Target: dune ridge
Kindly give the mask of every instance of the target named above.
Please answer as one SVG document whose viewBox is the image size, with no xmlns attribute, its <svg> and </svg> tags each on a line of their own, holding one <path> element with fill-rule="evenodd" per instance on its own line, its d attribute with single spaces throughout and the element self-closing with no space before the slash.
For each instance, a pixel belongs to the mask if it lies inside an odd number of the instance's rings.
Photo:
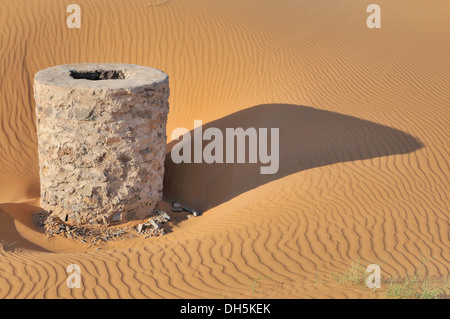
<svg viewBox="0 0 450 319">
<path fill-rule="evenodd" d="M 0 227 L 0 298 L 373 298 L 384 298 L 382 291 L 375 293 L 363 287 L 341 286 L 330 277 L 330 272 L 343 272 L 360 256 L 364 264 L 381 263 L 384 281 L 390 276 L 411 276 L 415 274 L 442 281 L 449 277 L 449 169 L 450 51 L 449 4 L 442 1 L 377 1 L 382 9 L 382 29 L 370 31 L 365 25 L 367 1 L 271 1 L 211 0 L 127 1 L 116 0 L 76 1 L 82 7 L 82 28 L 70 31 L 65 24 L 67 3 L 55 0 L 0 0 Z M 211 125 L 229 125 L 233 119 L 268 125 L 276 123 L 277 114 L 293 118 L 289 131 L 280 142 L 288 156 L 275 179 L 254 175 L 254 167 L 241 166 L 221 167 L 216 176 L 204 173 L 213 170 L 204 164 L 194 171 L 192 166 L 168 166 L 166 192 L 169 197 L 205 207 L 205 215 L 173 225 L 171 234 L 149 240 L 137 238 L 108 244 L 100 250 L 65 239 L 47 239 L 31 225 L 31 214 L 38 205 L 39 183 L 32 78 L 37 71 L 53 65 L 79 62 L 116 62 L 140 64 L 158 68 L 169 74 L 171 91 L 167 130 L 169 146 L 172 129 L 183 126 L 192 131 L 195 118 Z M 68 289 L 66 267 L 73 263 L 80 265 L 82 272 L 82 289 Z M 315 135 L 296 135 L 309 133 L 308 124 L 310 118 Z M 262 105 L 273 105 L 260 112 L 252 112 Z M 196 189 L 185 187 L 189 177 Z M 333 136 L 342 142 L 332 144 Z"/>
</svg>

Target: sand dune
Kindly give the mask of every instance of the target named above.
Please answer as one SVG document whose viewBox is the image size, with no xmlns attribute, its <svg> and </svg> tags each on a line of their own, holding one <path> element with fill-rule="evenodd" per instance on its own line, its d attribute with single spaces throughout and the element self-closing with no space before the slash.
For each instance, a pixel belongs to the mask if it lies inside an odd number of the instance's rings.
<svg viewBox="0 0 450 319">
<path fill-rule="evenodd" d="M 0 0 L 0 276 L 0 298 L 241 298 L 383 298 L 385 294 L 362 287 L 342 286 L 330 277 L 331 272 L 345 272 L 358 256 L 364 264 L 381 263 L 383 278 L 419 275 L 442 281 L 449 277 L 449 176 L 450 44 L 450 5 L 444 1 L 377 1 L 382 9 L 382 29 L 370 30 L 365 26 L 367 1 L 250 1 L 234 0 L 104 1 L 76 1 L 82 8 L 82 29 L 67 29 L 65 1 Z M 201 119 L 206 127 L 280 127 L 280 171 L 271 177 L 258 174 L 259 166 L 243 164 L 172 164 L 168 156 L 166 163 L 165 196 L 206 211 L 201 218 L 180 219 L 173 223 L 169 235 L 150 239 L 133 238 L 108 244 L 100 249 L 63 238 L 47 239 L 32 226 L 31 215 L 39 203 L 39 182 L 32 79 L 37 71 L 53 65 L 82 62 L 121 62 L 151 66 L 165 71 L 170 77 L 171 92 L 168 125 L 169 148 L 173 146 L 170 132 L 181 126 L 193 130 L 194 119 Z M 67 289 L 67 265 L 78 264 L 82 270 L 82 289 Z"/>
</svg>

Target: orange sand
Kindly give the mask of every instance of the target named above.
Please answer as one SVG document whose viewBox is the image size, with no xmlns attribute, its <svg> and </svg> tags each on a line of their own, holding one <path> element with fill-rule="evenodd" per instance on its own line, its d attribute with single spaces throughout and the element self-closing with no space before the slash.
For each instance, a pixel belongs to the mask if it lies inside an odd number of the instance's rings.
<svg viewBox="0 0 450 319">
<path fill-rule="evenodd" d="M 372 298 L 385 296 L 363 287 L 341 286 L 329 277 L 330 272 L 345 272 L 359 255 L 365 264 L 382 264 L 382 277 L 418 275 L 442 281 L 449 276 L 449 210 L 450 10 L 448 1 L 422 0 L 376 1 L 382 8 L 382 29 L 370 30 L 365 26 L 367 1 L 302 0 L 270 1 L 217 0 L 121 1 L 117 0 L 75 1 L 82 7 L 82 28 L 70 30 L 65 26 L 67 1 L 51 0 L 0 0 L 0 243 L 0 298 L 205 298 Z M 202 217 L 175 222 L 169 235 L 153 239 L 133 239 L 109 244 L 100 250 L 64 238 L 47 239 L 32 226 L 30 215 L 38 207 L 39 185 L 32 78 L 37 71 L 50 66 L 78 62 L 123 62 L 155 67 L 169 73 L 171 90 L 168 138 L 175 127 L 193 128 L 194 119 L 201 119 L 208 127 L 280 127 L 280 170 L 275 176 L 258 175 L 259 165 L 176 165 L 167 161 L 165 196 L 206 211 Z M 68 289 L 66 267 L 74 262 L 82 269 L 82 289 Z M 422 267 L 424 258 L 432 258 Z"/>
</svg>

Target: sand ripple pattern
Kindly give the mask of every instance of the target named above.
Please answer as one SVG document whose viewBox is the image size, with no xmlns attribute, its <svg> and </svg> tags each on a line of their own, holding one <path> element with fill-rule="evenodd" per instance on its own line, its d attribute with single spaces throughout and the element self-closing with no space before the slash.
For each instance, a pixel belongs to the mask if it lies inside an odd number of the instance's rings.
<svg viewBox="0 0 450 319">
<path fill-rule="evenodd" d="M 358 256 L 367 263 L 383 263 L 383 276 L 407 276 L 420 272 L 430 278 L 443 279 L 449 277 L 450 129 L 450 43 L 450 5 L 445 1 L 377 1 L 382 8 L 382 29 L 370 31 L 365 25 L 366 14 L 364 5 L 357 1 L 311 1 L 173 0 L 165 1 L 77 0 L 82 9 L 82 29 L 70 31 L 66 26 L 65 1 L 0 0 L 0 222 L 0 243 L 0 298 L 228 298 L 232 297 L 311 298 L 366 298 L 379 297 L 366 289 L 340 286 L 329 277 L 330 272 L 345 271 Z M 68 251 L 64 243 L 47 243 L 20 219 L 23 201 L 36 199 L 39 187 L 32 78 L 38 70 L 58 64 L 95 61 L 134 63 L 160 68 L 170 75 L 171 94 L 168 136 L 177 126 L 192 129 L 194 118 L 208 123 L 255 106 L 274 103 L 304 106 L 360 119 L 398 130 L 417 139 L 423 146 L 414 148 L 410 139 L 389 139 L 375 143 L 376 138 L 369 140 L 359 159 L 348 161 L 349 148 L 330 144 L 326 132 L 348 122 L 337 122 L 311 138 L 317 147 L 328 151 L 324 156 L 332 158 L 329 165 L 310 165 L 308 169 L 288 168 L 289 174 L 250 189 L 245 188 L 246 180 L 255 176 L 235 173 L 230 192 L 217 183 L 217 203 L 200 218 L 187 220 L 173 228 L 174 232 L 164 237 L 148 241 L 135 240 L 128 246 L 113 246 L 97 251 Z M 80 265 L 82 272 L 82 289 L 68 289 L 66 267 L 74 263 Z M 199 177 L 195 187 L 204 187 L 208 177 Z M 286 145 L 295 145 L 296 137 L 280 141 Z M 422 270 L 422 258 L 431 258 Z M 357 127 L 345 127 L 348 132 L 361 130 Z"/>
</svg>

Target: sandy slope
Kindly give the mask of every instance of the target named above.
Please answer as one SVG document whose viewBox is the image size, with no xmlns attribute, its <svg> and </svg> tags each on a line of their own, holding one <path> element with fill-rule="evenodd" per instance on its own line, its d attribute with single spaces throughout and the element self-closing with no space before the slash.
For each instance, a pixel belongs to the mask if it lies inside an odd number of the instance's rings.
<svg viewBox="0 0 450 319">
<path fill-rule="evenodd" d="M 373 262 L 382 265 L 383 278 L 419 274 L 442 281 L 449 276 L 449 195 L 450 23 L 450 5 L 447 1 L 426 0 L 377 1 L 382 8 L 382 29 L 370 31 L 365 25 L 366 7 L 371 1 L 295 0 L 277 1 L 262 0 L 76 1 L 82 8 L 82 29 L 70 30 L 65 27 L 65 1 L 0 0 L 0 242 L 0 298 L 85 297 L 157 298 L 162 297 L 264 297 L 287 298 L 334 297 L 381 297 L 365 288 L 342 287 L 328 277 L 331 271 L 344 272 L 359 255 L 366 265 Z M 39 188 L 32 79 L 36 71 L 53 65 L 78 62 L 122 62 L 146 65 L 162 69 L 170 75 L 171 92 L 168 136 L 177 127 L 193 128 L 194 118 L 220 128 L 233 126 L 280 127 L 280 170 L 275 176 L 260 176 L 255 165 L 175 165 L 168 160 L 165 190 L 166 196 L 206 210 L 204 217 L 177 222 L 168 236 L 150 240 L 133 239 L 114 243 L 98 251 L 66 239 L 47 240 L 32 227 L 29 217 L 38 204 Z M 82 267 L 83 289 L 66 288 L 66 267 L 74 262 Z M 424 257 L 432 259 L 421 267 Z"/>
</svg>

